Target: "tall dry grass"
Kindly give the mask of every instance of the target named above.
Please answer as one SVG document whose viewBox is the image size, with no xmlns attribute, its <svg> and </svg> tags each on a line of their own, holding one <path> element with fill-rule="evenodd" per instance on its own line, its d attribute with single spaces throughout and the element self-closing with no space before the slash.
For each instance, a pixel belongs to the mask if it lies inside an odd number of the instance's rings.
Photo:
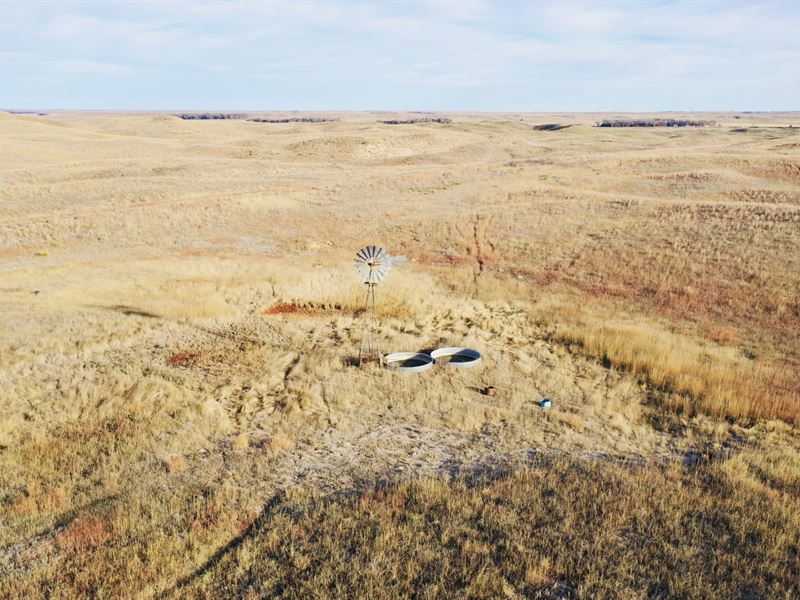
<svg viewBox="0 0 800 600">
<path fill-rule="evenodd" d="M 646 324 L 601 322 L 574 326 L 562 326 L 558 328 L 557 339 L 578 345 L 582 352 L 642 376 L 647 382 L 666 394 L 665 403 L 670 407 L 691 415 L 700 412 L 717 417 L 730 417 L 738 419 L 781 419 L 794 424 L 800 422 L 800 400 L 795 394 L 796 383 L 770 365 L 764 365 L 746 358 L 735 348 L 725 348 L 705 343 Z"/>
</svg>

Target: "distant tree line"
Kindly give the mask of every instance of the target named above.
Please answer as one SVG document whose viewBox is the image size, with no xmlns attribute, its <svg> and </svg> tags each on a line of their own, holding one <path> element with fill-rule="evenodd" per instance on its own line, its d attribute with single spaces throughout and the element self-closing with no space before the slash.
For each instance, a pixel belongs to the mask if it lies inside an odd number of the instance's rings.
<svg viewBox="0 0 800 600">
<path fill-rule="evenodd" d="M 7 113 L 17 115 L 27 115 L 46 116 L 49 114 L 45 112 L 30 111 L 22 110 L 9 110 Z"/>
<path fill-rule="evenodd" d="M 317 123 L 338 121 L 338 119 L 328 118 L 302 117 L 295 117 L 291 118 L 272 119 L 260 118 L 247 119 L 251 122 L 279 124 L 286 123 Z"/>
<path fill-rule="evenodd" d="M 177 115 L 182 119 L 187 120 L 227 120 L 242 119 L 246 118 L 246 115 L 241 113 L 186 113 Z"/>
<path fill-rule="evenodd" d="M 417 124 L 418 123 L 438 123 L 443 124 L 452 123 L 451 119 L 442 117 L 434 118 L 424 117 L 426 118 L 420 118 L 405 120 L 391 120 L 377 121 L 380 123 L 390 125 Z"/>
<path fill-rule="evenodd" d="M 337 119 L 310 117 L 297 117 L 273 119 L 261 118 L 253 118 L 247 119 L 248 115 L 243 113 L 184 113 L 178 115 L 181 119 L 188 120 L 241 120 L 245 119 L 251 122 L 268 123 L 314 123 L 334 121 L 339 121 Z"/>
<path fill-rule="evenodd" d="M 603 120 L 596 123 L 596 127 L 704 127 L 716 125 L 714 121 L 700 120 L 659 119 L 622 119 L 620 120 Z"/>
</svg>

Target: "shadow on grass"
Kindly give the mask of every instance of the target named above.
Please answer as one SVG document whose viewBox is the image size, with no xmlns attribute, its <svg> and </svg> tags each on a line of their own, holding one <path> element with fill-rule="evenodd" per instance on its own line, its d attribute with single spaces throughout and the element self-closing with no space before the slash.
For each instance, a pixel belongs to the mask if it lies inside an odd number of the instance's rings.
<svg viewBox="0 0 800 600">
<path fill-rule="evenodd" d="M 260 527 L 266 523 L 274 509 L 279 506 L 285 499 L 285 492 L 281 490 L 274 495 L 264 506 L 256 519 L 240 534 L 232 539 L 215 553 L 203 564 L 188 575 L 181 579 L 172 587 L 165 590 L 155 597 L 160 598 L 168 598 L 173 596 L 189 585 L 209 572 L 228 554 L 239 548 L 244 541 L 256 533 Z"/>
<path fill-rule="evenodd" d="M 160 315 L 131 306 L 119 304 L 117 305 L 108 306 L 100 305 L 91 305 L 92 308 L 98 308 L 104 310 L 115 312 L 128 316 L 137 316 L 145 318 L 156 319 L 162 318 Z"/>
</svg>

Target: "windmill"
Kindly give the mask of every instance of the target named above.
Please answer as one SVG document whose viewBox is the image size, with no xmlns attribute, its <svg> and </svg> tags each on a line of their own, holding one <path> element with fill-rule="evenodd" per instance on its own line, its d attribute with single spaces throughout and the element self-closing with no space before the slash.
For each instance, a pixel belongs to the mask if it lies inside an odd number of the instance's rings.
<svg viewBox="0 0 800 600">
<path fill-rule="evenodd" d="M 359 367 L 365 362 L 375 358 L 382 365 L 382 355 L 379 349 L 375 338 L 377 323 L 375 292 L 376 285 L 387 277 L 392 267 L 393 259 L 383 248 L 368 244 L 357 253 L 354 263 L 355 269 L 366 288 L 364 319 L 364 327 L 359 354 Z"/>
</svg>

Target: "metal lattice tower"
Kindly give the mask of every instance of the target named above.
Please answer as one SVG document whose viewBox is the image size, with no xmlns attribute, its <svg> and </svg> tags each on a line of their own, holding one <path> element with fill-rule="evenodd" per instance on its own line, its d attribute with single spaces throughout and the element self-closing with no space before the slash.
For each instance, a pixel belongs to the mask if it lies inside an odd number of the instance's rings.
<svg viewBox="0 0 800 600">
<path fill-rule="evenodd" d="M 359 354 L 359 366 L 362 366 L 364 362 L 375 360 L 380 364 L 382 363 L 382 356 L 376 340 L 377 322 L 377 318 L 375 298 L 375 290 L 376 284 L 367 283 L 364 317 L 364 323 Z"/>
<path fill-rule="evenodd" d="M 354 263 L 357 273 L 367 288 L 365 301 L 363 333 L 359 353 L 359 366 L 374 359 L 380 364 L 382 363 L 382 355 L 377 343 L 376 336 L 378 323 L 376 307 L 376 297 L 375 293 L 377 284 L 388 276 L 392 266 L 392 257 L 382 248 L 373 245 L 362 248 L 357 254 Z"/>
</svg>

